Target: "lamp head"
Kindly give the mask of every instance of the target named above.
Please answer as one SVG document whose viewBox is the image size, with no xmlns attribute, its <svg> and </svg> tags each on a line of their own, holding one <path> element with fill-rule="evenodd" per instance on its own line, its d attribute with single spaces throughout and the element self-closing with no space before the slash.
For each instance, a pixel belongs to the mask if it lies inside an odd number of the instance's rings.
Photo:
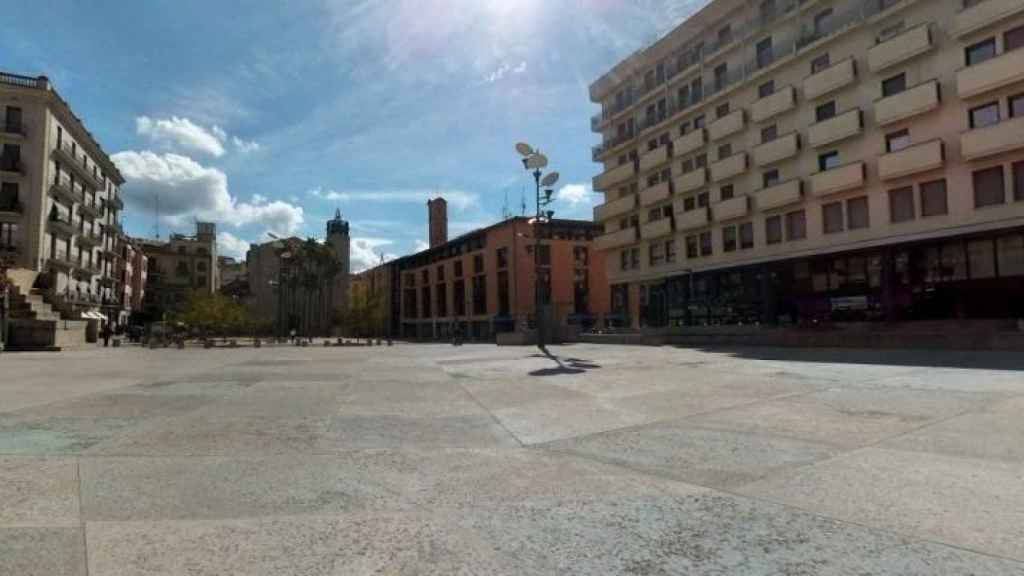
<svg viewBox="0 0 1024 576">
<path fill-rule="evenodd" d="M 554 211 L 550 210 L 549 209 L 546 213 L 548 223 L 549 222 L 553 219 Z"/>
</svg>

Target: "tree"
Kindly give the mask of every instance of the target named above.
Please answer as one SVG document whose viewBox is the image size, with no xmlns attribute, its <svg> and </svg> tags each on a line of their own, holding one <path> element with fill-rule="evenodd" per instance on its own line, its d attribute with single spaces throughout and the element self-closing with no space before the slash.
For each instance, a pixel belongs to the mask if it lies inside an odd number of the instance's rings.
<svg viewBox="0 0 1024 576">
<path fill-rule="evenodd" d="M 381 330 L 384 318 L 384 303 L 380 295 L 370 295 L 360 290 L 350 294 L 348 305 L 335 311 L 334 318 L 335 324 L 341 326 L 350 336 L 359 337 L 382 336 Z"/>
<path fill-rule="evenodd" d="M 218 293 L 210 293 L 198 290 L 191 293 L 184 309 L 174 317 L 175 321 L 180 322 L 192 329 L 198 330 L 202 336 L 218 335 L 222 336 L 246 334 L 250 331 L 252 323 L 249 311 L 245 306 L 228 297 Z"/>
</svg>

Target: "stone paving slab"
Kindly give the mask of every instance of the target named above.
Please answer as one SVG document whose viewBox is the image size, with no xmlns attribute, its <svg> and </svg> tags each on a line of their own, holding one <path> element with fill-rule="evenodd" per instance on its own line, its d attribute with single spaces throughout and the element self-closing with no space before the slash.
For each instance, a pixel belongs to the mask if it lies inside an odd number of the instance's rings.
<svg viewBox="0 0 1024 576">
<path fill-rule="evenodd" d="M 1024 398 L 1018 398 L 992 405 L 984 410 L 963 415 L 885 442 L 879 447 L 937 453 L 960 457 L 1002 460 L 1024 463 Z"/>
<path fill-rule="evenodd" d="M 77 462 L 72 458 L 48 458 L 32 456 L 0 456 L 0 525 L 58 526 L 79 524 L 79 517 Z"/>
<path fill-rule="evenodd" d="M 0 574 L 15 576 L 86 576 L 85 554 L 82 531 L 78 528 L 16 527 L 12 528 L 0 526 Z"/>
<path fill-rule="evenodd" d="M 835 518 L 883 528 L 926 539 L 939 541 L 1024 561 L 1024 465 L 985 460 L 957 458 L 914 452 L 866 448 L 819 464 L 792 471 L 739 489 L 742 493 L 792 505 Z"/>
</svg>

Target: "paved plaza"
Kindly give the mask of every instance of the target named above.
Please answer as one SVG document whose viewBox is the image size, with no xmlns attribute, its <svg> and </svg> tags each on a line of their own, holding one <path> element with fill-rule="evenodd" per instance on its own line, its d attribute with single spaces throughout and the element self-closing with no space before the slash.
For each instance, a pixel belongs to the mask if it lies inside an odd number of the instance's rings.
<svg viewBox="0 0 1024 576">
<path fill-rule="evenodd" d="M 746 349 L 713 351 L 586 345 L 552 347 L 550 358 L 533 349 L 486 346 L 398 345 L 392 348 L 122 349 L 0 356 L 0 575 L 304 575 L 421 574 L 540 575 L 1024 575 L 1024 358 L 1011 354 L 983 353 Z"/>
</svg>

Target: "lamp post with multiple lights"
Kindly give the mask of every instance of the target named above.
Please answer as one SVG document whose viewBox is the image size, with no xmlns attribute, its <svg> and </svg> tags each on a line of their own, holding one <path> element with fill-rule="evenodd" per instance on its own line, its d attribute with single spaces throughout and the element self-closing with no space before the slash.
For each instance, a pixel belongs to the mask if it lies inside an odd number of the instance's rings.
<svg viewBox="0 0 1024 576">
<path fill-rule="evenodd" d="M 541 227 L 544 222 L 550 222 L 554 214 L 552 210 L 542 211 L 553 202 L 552 195 L 554 191 L 550 188 L 559 180 L 559 173 L 551 172 L 545 175 L 542 170 L 548 166 L 548 158 L 538 150 L 525 143 L 518 143 L 515 148 L 522 158 L 523 167 L 534 176 L 536 187 L 536 214 L 533 220 L 535 289 L 535 315 L 538 347 L 543 349 L 545 345 L 544 323 L 542 319 L 542 309 L 544 305 L 543 288 L 541 280 Z M 543 198 L 541 192 L 544 187 Z"/>
</svg>

